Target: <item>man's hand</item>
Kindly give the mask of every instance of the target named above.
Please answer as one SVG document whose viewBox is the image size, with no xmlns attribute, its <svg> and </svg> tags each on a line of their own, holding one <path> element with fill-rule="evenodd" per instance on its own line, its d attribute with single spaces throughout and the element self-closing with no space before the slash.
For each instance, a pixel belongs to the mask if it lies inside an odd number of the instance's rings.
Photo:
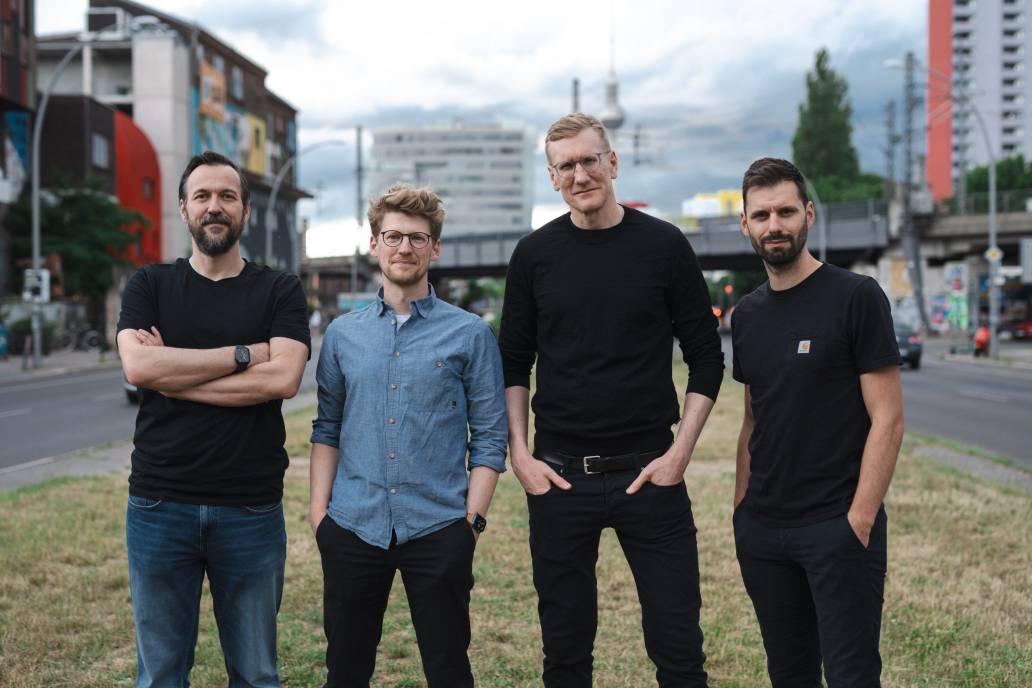
<svg viewBox="0 0 1032 688">
<path fill-rule="evenodd" d="M 847 520 L 855 535 L 866 549 L 869 545 L 870 535 L 873 525 L 873 519 L 869 519 L 862 517 L 857 511 L 851 510 L 847 514 Z"/>
<path fill-rule="evenodd" d="M 563 490 L 569 490 L 572 486 L 546 463 L 535 458 L 528 452 L 523 451 L 511 450 L 511 464 L 514 473 L 525 491 L 532 495 L 541 495 L 547 492 L 554 485 Z"/>
<path fill-rule="evenodd" d="M 327 512 L 325 508 L 320 508 L 310 507 L 308 520 L 314 536 L 322 521 L 326 516 Z"/>
<path fill-rule="evenodd" d="M 164 343 L 158 329 L 153 325 L 150 330 L 138 329 L 135 332 L 137 340 L 141 345 L 148 346 L 164 346 Z"/>
<path fill-rule="evenodd" d="M 645 466 L 639 475 L 626 490 L 627 494 L 632 495 L 638 492 L 647 481 L 658 486 L 669 486 L 674 485 L 682 481 L 688 461 L 676 453 L 673 445 L 668 451 Z"/>
</svg>

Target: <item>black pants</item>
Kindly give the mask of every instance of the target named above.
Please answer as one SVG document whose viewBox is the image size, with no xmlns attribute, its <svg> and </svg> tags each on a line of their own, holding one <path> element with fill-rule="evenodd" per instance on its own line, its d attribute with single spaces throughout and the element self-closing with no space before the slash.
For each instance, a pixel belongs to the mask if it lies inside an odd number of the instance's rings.
<svg viewBox="0 0 1032 688">
<path fill-rule="evenodd" d="M 326 659 L 328 674 L 326 688 L 367 688 L 375 667 L 376 649 L 381 637 L 383 618 L 395 572 L 399 570 L 405 587 L 428 688 L 460 688 L 473 686 L 473 678 L 467 652 L 471 635 L 469 616 L 470 592 L 473 586 L 472 562 L 475 543 L 473 532 L 464 518 L 438 531 L 401 545 L 392 544 L 388 551 L 368 544 L 327 517 L 317 528 L 316 539 L 321 553 L 324 578 L 324 626 L 328 644 Z"/>
<path fill-rule="evenodd" d="M 594 475 L 565 474 L 573 489 L 566 491 L 553 487 L 542 496 L 528 495 L 530 543 L 544 650 L 544 686 L 551 688 L 591 688 L 592 680 L 593 645 L 597 627 L 597 589 L 595 568 L 601 531 L 608 526 L 614 528 L 634 577 L 642 610 L 642 622 L 647 655 L 656 664 L 658 685 L 665 687 L 706 686 L 702 633 L 698 622 L 701 604 L 696 533 L 689 497 L 684 482 L 664 488 L 647 483 L 635 496 L 624 492 L 640 470 L 635 469 Z"/>
<path fill-rule="evenodd" d="M 814 688 L 821 686 L 821 662 L 829 688 L 870 688 L 880 686 L 881 663 L 879 641 L 887 558 L 887 518 L 883 508 L 876 518 L 867 548 L 857 539 L 845 515 L 807 526 L 791 528 L 773 528 L 752 515 L 747 507 L 736 509 L 734 520 L 736 548 L 745 587 L 754 604 L 768 660 L 768 671 L 773 688 L 793 687 Z"/>
</svg>

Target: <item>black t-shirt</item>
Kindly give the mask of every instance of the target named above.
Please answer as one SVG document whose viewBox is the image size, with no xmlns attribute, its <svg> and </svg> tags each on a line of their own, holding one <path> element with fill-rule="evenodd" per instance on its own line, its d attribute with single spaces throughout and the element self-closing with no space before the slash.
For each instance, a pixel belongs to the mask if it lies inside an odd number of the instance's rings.
<svg viewBox="0 0 1032 688">
<path fill-rule="evenodd" d="M 722 378 L 723 358 L 707 288 L 690 244 L 676 227 L 633 209 L 626 209 L 622 223 L 605 230 L 579 230 L 566 213 L 521 240 L 510 259 L 499 339 L 506 386 L 528 386 L 532 366 L 537 362 L 537 389 L 533 401 L 536 447 L 578 455 L 664 449 L 672 441 L 671 426 L 679 420 L 679 405 L 671 374 L 673 338 L 677 336 L 690 371 L 688 390 L 716 398 Z"/>
<path fill-rule="evenodd" d="M 825 264 L 797 286 L 776 292 L 766 283 L 738 302 L 732 318 L 733 378 L 749 386 L 755 423 L 749 444 L 751 471 L 745 503 L 752 513 L 779 526 L 805 525 L 847 513 L 857 486 L 863 450 L 871 422 L 862 398 L 859 375 L 900 363 L 887 297 L 874 279 Z"/>
<path fill-rule="evenodd" d="M 158 499 L 214 505 L 241 505 L 277 501 L 282 497 L 282 479 L 289 460 L 284 448 L 285 434 L 280 399 L 247 407 L 229 408 L 167 398 L 157 392 L 141 388 L 130 479 L 130 494 Z M 196 273 L 185 258 L 170 264 L 145 265 L 129 281 L 124 292 L 118 330 L 157 327 L 167 347 L 206 349 L 266 342 L 275 337 L 286 337 L 310 345 L 306 303 L 299 278 L 248 262 L 238 276 L 214 282 Z"/>
</svg>

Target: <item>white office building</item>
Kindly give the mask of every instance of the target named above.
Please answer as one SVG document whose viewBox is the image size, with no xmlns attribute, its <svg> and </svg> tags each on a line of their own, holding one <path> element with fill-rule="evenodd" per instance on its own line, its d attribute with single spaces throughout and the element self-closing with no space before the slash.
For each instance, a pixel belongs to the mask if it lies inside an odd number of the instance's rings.
<svg viewBox="0 0 1032 688">
<path fill-rule="evenodd" d="M 371 195 L 380 194 L 397 180 L 431 188 L 443 199 L 447 213 L 445 224 L 445 236 L 454 236 L 530 230 L 533 205 L 532 171 L 533 137 L 524 127 L 495 123 L 455 123 L 451 125 L 408 129 L 387 129 L 375 131 L 373 137 Z"/>
</svg>

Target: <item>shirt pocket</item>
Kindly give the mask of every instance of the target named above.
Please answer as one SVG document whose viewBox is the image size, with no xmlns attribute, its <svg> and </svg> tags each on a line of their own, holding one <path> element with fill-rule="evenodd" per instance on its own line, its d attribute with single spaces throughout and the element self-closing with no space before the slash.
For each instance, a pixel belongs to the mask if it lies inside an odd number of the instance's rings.
<svg viewBox="0 0 1032 688">
<path fill-rule="evenodd" d="M 411 362 L 410 403 L 414 409 L 421 412 L 440 414 L 466 414 L 466 402 L 462 374 L 459 361 L 432 351 L 414 352 Z"/>
<path fill-rule="evenodd" d="M 798 374 L 819 374 L 825 367 L 828 360 L 830 340 L 826 332 L 820 329 L 809 329 L 804 329 L 788 331 L 781 345 L 782 353 L 782 361 L 788 371 Z"/>
</svg>

